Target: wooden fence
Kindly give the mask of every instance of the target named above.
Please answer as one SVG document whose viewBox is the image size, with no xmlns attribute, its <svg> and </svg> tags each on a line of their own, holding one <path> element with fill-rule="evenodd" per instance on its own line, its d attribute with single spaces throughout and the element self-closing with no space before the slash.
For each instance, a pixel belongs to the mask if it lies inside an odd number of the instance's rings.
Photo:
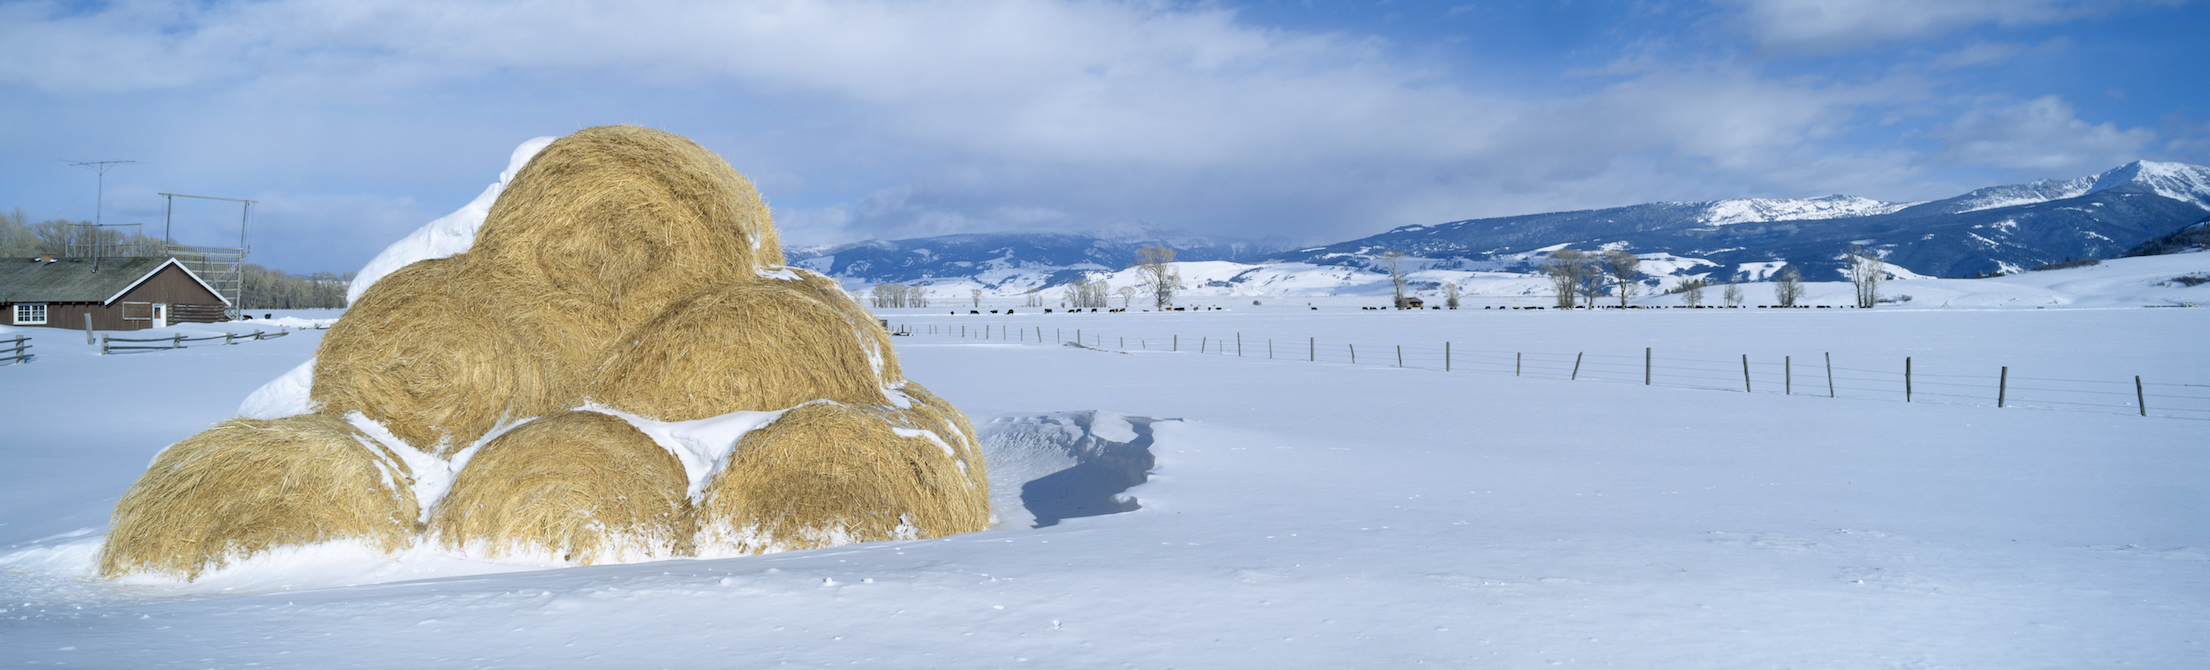
<svg viewBox="0 0 2210 670">
<path fill-rule="evenodd" d="M 105 335 L 100 335 L 99 342 L 102 355 L 107 355 L 113 350 L 149 350 L 182 349 L 187 342 L 222 340 L 225 345 L 236 344 L 245 341 L 256 341 L 281 337 L 289 334 L 289 330 L 282 330 L 272 333 L 257 330 L 250 334 L 225 333 L 219 336 L 188 338 L 181 334 L 160 338 L 122 338 Z M 169 344 L 111 344 L 114 342 L 145 343 L 159 343 L 164 342 Z"/>
</svg>

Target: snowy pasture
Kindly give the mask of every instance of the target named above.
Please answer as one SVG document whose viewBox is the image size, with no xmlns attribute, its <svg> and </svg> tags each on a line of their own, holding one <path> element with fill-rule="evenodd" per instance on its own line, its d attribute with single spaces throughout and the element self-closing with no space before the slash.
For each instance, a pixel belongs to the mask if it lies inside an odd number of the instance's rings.
<svg viewBox="0 0 2210 670">
<path fill-rule="evenodd" d="M 247 394 L 311 356 L 319 331 L 242 344 L 99 357 L 72 331 L 32 329 L 38 361 L 0 368 L 0 399 L 10 432 L 0 456 L 0 664 L 108 667 L 1386 667 L 2056 668 L 2210 666 L 2210 425 L 2184 399 L 2210 396 L 2200 336 L 2210 329 L 2210 309 L 2142 309 L 2137 295 L 2065 309 L 1962 309 L 2043 290 L 1959 283 L 1949 309 L 1929 309 L 1930 296 L 1874 310 L 1375 311 L 1244 299 L 1207 312 L 966 315 L 966 309 L 886 310 L 906 372 L 970 413 L 987 440 L 999 526 L 984 533 L 747 557 L 545 570 L 420 550 L 385 559 L 340 546 L 285 553 L 188 584 L 88 578 L 108 512 L 160 448 L 234 414 Z M 1993 381 L 2002 367 L 2019 379 L 2091 381 L 2066 404 L 2016 387 L 1998 410 Z M 2145 418 L 2130 405 L 2134 375 L 2160 386 Z M 1811 363 L 1829 354 L 1844 373 L 1834 398 Z M 1928 385 L 1906 404 L 1899 376 L 1907 356 Z M 1750 360 L 1753 393 L 1739 387 L 1742 358 Z"/>
</svg>

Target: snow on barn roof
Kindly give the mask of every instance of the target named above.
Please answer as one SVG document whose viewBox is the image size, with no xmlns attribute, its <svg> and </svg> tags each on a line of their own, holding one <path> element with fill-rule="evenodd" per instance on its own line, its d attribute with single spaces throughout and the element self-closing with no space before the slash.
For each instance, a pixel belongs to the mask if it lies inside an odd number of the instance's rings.
<svg viewBox="0 0 2210 670">
<path fill-rule="evenodd" d="M 57 302 L 110 303 L 172 264 L 225 304 L 230 302 L 173 258 L 137 257 L 101 258 L 96 265 L 91 259 L 63 258 L 46 261 L 35 259 L 0 259 L 0 302 Z"/>
</svg>

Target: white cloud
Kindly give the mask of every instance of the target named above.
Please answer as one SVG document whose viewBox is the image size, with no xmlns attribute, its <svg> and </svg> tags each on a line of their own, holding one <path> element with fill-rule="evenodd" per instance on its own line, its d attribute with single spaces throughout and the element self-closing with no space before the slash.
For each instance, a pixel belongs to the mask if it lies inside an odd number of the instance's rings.
<svg viewBox="0 0 2210 670">
<path fill-rule="evenodd" d="M 1945 144 L 1934 156 L 1948 164 L 1986 166 L 2004 170 L 2035 171 L 2055 175 L 2092 174 L 2139 158 L 2158 136 L 2148 128 L 2121 128 L 2112 123 L 2092 124 L 2077 118 L 2077 108 L 2057 96 L 2046 96 L 2026 102 L 2002 107 L 1971 110 L 1935 130 L 1935 136 Z"/>
<path fill-rule="evenodd" d="M 2105 11 L 2122 2 L 2059 0 L 1723 0 L 1740 8 L 1739 22 L 1761 46 L 1783 52 L 1830 53 L 1882 43 L 1928 38 L 1966 27 L 1988 24 L 2011 26 L 2056 22 Z"/>
<path fill-rule="evenodd" d="M 538 0 L 426 3 L 384 1 L 215 4 L 126 1 L 78 14 L 39 4 L 0 5 L 0 42 L 28 41 L 49 51 L 0 57 L 0 85 L 64 96 L 150 91 L 169 96 L 251 97 L 268 117 L 371 98 L 383 109 L 405 108 L 425 90 L 480 89 L 468 115 L 495 119 L 566 112 L 582 125 L 645 120 L 685 126 L 745 170 L 771 174 L 763 183 L 796 243 L 1034 227 L 1077 227 L 1131 218 L 1208 233 L 1335 239 L 1409 223 L 1694 197 L 1801 196 L 1892 187 L 1914 158 L 1894 149 L 1836 149 L 1829 145 L 1872 110 L 1926 97 L 1924 84 L 1898 79 L 1857 82 L 1773 79 L 1738 65 L 1653 63 L 1589 78 L 1587 92 L 1549 96 L 1466 88 L 1431 64 L 1394 59 L 1364 39 L 1255 27 L 1212 5 L 1036 0 L 880 2 L 849 0 L 719 3 Z M 414 118 L 379 123 L 378 133 L 444 124 L 449 93 Z M 727 132 L 721 145 L 702 137 L 745 122 L 774 127 Z M 714 101 L 685 104 L 690 90 Z"/>
</svg>

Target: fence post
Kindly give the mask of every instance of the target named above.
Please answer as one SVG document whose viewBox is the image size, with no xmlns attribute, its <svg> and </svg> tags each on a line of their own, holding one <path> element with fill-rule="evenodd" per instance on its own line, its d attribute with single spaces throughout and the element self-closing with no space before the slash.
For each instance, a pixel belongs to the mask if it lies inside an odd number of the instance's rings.
<svg viewBox="0 0 2210 670">
<path fill-rule="evenodd" d="M 1079 328 L 1077 334 L 1077 344 L 1081 344 L 1082 336 L 1081 338 L 1082 332 Z"/>
<path fill-rule="evenodd" d="M 1308 362 L 1316 362 L 1316 338 L 1308 338 Z"/>
<path fill-rule="evenodd" d="M 1568 381 L 1577 381 L 1577 374 L 1582 361 L 1582 357 L 1586 352 L 1577 352 L 1576 359 L 1572 373 Z"/>
<path fill-rule="evenodd" d="M 1906 402 L 1912 402 L 1912 372 L 1911 357 L 1906 357 L 1905 381 L 1906 383 Z"/>
<path fill-rule="evenodd" d="M 1201 355 L 1207 351 L 1209 341 L 1209 336 L 1201 336 L 1200 351 Z"/>
<path fill-rule="evenodd" d="M 1792 356 L 1784 356 L 1784 395 L 1792 395 Z"/>
<path fill-rule="evenodd" d="M 1999 384 L 1998 407 L 2001 408 L 2005 407 L 2007 396 L 2007 366 L 2001 367 L 2001 375 L 1999 379 Z"/>
<path fill-rule="evenodd" d="M 1742 357 L 1743 370 L 1745 383 L 1745 393 L 1751 393 L 1751 383 L 1749 370 L 1746 353 Z"/>
<path fill-rule="evenodd" d="M 1831 364 L 1831 352 L 1825 352 L 1826 375 L 1829 386 L 1830 394 L 1830 398 L 1836 397 Z"/>
<path fill-rule="evenodd" d="M 1243 354 L 1242 344 L 1240 336 L 1240 331 L 1236 335 L 1237 356 L 1242 358 Z"/>
<path fill-rule="evenodd" d="M 1515 352 L 1515 376 L 1520 376 L 1522 365 L 1523 353 L 1519 352 Z"/>
<path fill-rule="evenodd" d="M 1178 334 L 1172 336 L 1173 338 L 1172 343 L 1172 347 L 1170 351 L 1178 352 Z"/>
<path fill-rule="evenodd" d="M 1645 353 L 1645 385 L 1651 385 L 1652 377 L 1652 348 L 1646 346 Z"/>
<path fill-rule="evenodd" d="M 94 344 L 94 337 L 92 321 L 92 315 L 89 311 L 83 314 L 84 319 L 84 328 L 88 345 Z"/>
<path fill-rule="evenodd" d="M 263 333 L 264 332 L 257 328 L 253 335 L 254 340 L 257 341 L 263 339 Z"/>
<path fill-rule="evenodd" d="M 1270 338 L 1267 340 L 1269 357 L 1270 360 L 1274 358 L 1274 348 Z"/>
<path fill-rule="evenodd" d="M 1356 365 L 1355 350 L 1355 344 L 1348 344 L 1351 364 Z"/>
<path fill-rule="evenodd" d="M 101 355 L 109 355 L 108 340 L 108 336 L 104 334 L 99 337 L 99 343 Z"/>
<path fill-rule="evenodd" d="M 1398 367 L 1400 368 L 1404 367 L 1403 363 L 1402 346 L 1400 345 L 1395 345 L 1396 352 L 1398 363 Z"/>
<path fill-rule="evenodd" d="M 1446 341 L 1445 353 L 1446 365 L 1446 372 L 1450 372 L 1452 368 L 1451 361 L 1451 342 Z"/>
<path fill-rule="evenodd" d="M 174 341 L 171 348 L 174 349 L 179 349 L 184 348 L 182 344 L 184 338 L 182 334 L 180 333 L 174 335 Z"/>
<path fill-rule="evenodd" d="M 2137 396 L 2137 405 L 2141 416 L 2146 417 L 2145 394 L 2143 390 L 2143 384 L 2140 376 L 2135 377 Z"/>
<path fill-rule="evenodd" d="M 224 334 L 225 342 L 225 346 L 229 345 L 234 344 L 233 340 L 235 335 L 234 333 L 227 332 Z"/>
</svg>

